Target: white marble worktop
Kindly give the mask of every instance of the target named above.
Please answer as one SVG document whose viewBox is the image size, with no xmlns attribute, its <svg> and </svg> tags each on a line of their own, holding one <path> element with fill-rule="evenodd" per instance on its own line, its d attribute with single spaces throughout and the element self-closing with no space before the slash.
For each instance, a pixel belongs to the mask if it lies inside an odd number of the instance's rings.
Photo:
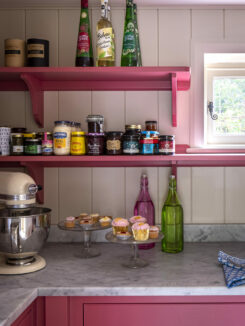
<svg viewBox="0 0 245 326">
<path fill-rule="evenodd" d="M 149 261 L 150 265 L 142 269 L 132 270 L 121 266 L 121 264 L 131 253 L 130 247 L 126 245 L 99 243 L 93 245 L 100 249 L 101 256 L 86 260 L 75 257 L 75 253 L 79 252 L 80 244 L 47 243 L 40 255 L 46 259 L 47 265 L 45 269 L 34 273 L 16 276 L 6 276 L 0 275 L 0 326 L 10 325 L 26 308 L 38 296 L 125 296 L 168 296 L 216 295 L 245 295 L 245 285 L 229 289 L 225 286 L 223 271 L 217 260 L 218 251 L 222 250 L 232 255 L 245 258 L 245 242 L 222 243 L 186 243 L 183 252 L 178 254 L 169 254 L 161 252 L 159 243 L 154 249 L 139 252 L 141 256 Z"/>
</svg>

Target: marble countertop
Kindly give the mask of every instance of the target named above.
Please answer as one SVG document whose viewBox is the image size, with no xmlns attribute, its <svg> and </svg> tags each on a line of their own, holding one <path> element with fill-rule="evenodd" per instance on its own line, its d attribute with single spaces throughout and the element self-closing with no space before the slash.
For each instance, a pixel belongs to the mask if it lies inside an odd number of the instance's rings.
<svg viewBox="0 0 245 326">
<path fill-rule="evenodd" d="M 0 275 L 0 326 L 10 325 L 26 308 L 38 296 L 125 296 L 135 296 L 188 295 L 245 295 L 245 285 L 229 289 L 225 286 L 223 271 L 217 260 L 218 251 L 222 250 L 232 255 L 245 258 L 245 242 L 224 243 L 186 243 L 183 252 L 178 254 L 169 254 L 161 252 L 159 243 L 153 250 L 140 250 L 140 256 L 148 260 L 150 265 L 141 269 L 134 270 L 122 267 L 121 263 L 127 259 L 131 253 L 131 248 L 127 245 L 100 243 L 92 245 L 100 249 L 101 256 L 86 260 L 75 257 L 75 254 L 79 252 L 81 245 L 75 244 L 47 243 L 40 254 L 47 262 L 46 268 L 38 272 L 16 276 L 8 276 Z"/>
</svg>

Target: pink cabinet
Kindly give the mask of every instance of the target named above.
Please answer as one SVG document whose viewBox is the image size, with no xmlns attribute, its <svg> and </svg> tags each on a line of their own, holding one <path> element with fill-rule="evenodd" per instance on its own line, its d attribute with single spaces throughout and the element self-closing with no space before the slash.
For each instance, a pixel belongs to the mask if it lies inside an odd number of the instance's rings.
<svg viewBox="0 0 245 326">
<path fill-rule="evenodd" d="M 44 304 L 45 302 L 43 297 L 39 297 L 23 312 L 11 326 L 45 326 L 44 322 L 45 313 L 44 308 Z"/>
</svg>

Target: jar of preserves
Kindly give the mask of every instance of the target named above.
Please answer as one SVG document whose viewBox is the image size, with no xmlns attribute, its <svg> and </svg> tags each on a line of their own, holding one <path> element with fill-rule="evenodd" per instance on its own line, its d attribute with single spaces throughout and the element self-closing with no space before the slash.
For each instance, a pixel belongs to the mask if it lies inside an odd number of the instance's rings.
<svg viewBox="0 0 245 326">
<path fill-rule="evenodd" d="M 140 153 L 145 155 L 149 154 L 148 155 L 158 154 L 158 145 L 159 141 L 158 137 L 159 133 L 156 131 L 144 131 L 141 133 L 140 144 Z"/>
<path fill-rule="evenodd" d="M 145 121 L 146 131 L 157 131 L 157 121 Z"/>
<path fill-rule="evenodd" d="M 71 129 L 70 122 L 68 121 L 55 121 L 55 126 L 53 132 L 53 137 L 54 145 L 53 143 L 54 149 L 54 154 L 57 155 L 70 155 L 70 151 Z"/>
<path fill-rule="evenodd" d="M 159 154 L 166 155 L 174 155 L 175 153 L 175 136 L 173 135 L 160 135 L 159 140 Z"/>
<path fill-rule="evenodd" d="M 41 141 L 40 139 L 26 138 L 24 144 L 24 154 L 27 155 L 41 155 Z"/>
<path fill-rule="evenodd" d="M 104 154 L 105 144 L 105 134 L 103 133 L 88 133 L 86 136 L 86 144 L 87 154 L 90 155 L 102 155 Z"/>
<path fill-rule="evenodd" d="M 53 155 L 53 136 L 51 132 L 43 132 L 38 134 L 38 138 L 42 139 L 41 140 L 42 151 L 42 155 L 49 156 L 49 155 Z"/>
<path fill-rule="evenodd" d="M 140 138 L 140 134 L 136 134 L 128 135 L 125 133 L 122 138 L 122 140 L 123 154 L 136 155 L 140 153 L 139 142 Z"/>
<path fill-rule="evenodd" d="M 116 131 L 106 132 L 106 154 L 111 155 L 118 155 L 122 154 L 122 146 L 121 141 L 123 133 L 124 132 Z"/>
<path fill-rule="evenodd" d="M 88 115 L 86 121 L 87 119 L 88 127 L 88 133 L 103 133 L 104 131 L 104 117 L 101 115 Z"/>
<path fill-rule="evenodd" d="M 24 153 L 24 148 L 23 137 L 21 133 L 20 134 L 16 134 L 12 135 L 11 150 L 11 155 L 17 156 L 19 155 L 23 155 Z"/>
<path fill-rule="evenodd" d="M 71 132 L 71 155 L 82 155 L 86 154 L 85 137 L 85 132 L 81 131 Z"/>
</svg>

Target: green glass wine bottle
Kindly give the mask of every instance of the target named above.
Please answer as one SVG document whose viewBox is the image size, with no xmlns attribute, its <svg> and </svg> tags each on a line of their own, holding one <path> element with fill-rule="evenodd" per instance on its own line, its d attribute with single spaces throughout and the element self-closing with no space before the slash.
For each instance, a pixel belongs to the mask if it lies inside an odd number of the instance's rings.
<svg viewBox="0 0 245 326">
<path fill-rule="evenodd" d="M 92 44 L 90 28 L 89 16 L 88 7 L 88 0 L 81 0 L 81 7 L 80 20 L 78 36 L 77 45 L 76 58 L 75 65 L 77 66 L 81 66 L 85 67 L 89 66 L 93 66 L 93 57 Z"/>
<path fill-rule="evenodd" d="M 137 6 L 134 2 L 133 6 L 134 8 L 134 14 L 135 28 L 136 40 L 137 56 L 137 66 L 142 66 L 141 47 L 140 49 L 140 45 L 139 32 L 138 26 L 137 13 Z"/>
<path fill-rule="evenodd" d="M 183 209 L 178 198 L 176 187 L 176 180 L 174 175 L 171 175 L 169 182 L 169 189 L 168 193 L 167 198 L 162 209 L 162 231 L 164 235 L 162 242 L 162 251 L 170 253 L 177 253 L 183 251 Z"/>
<path fill-rule="evenodd" d="M 123 43 L 121 58 L 121 66 L 137 66 L 137 52 L 136 39 L 135 24 L 134 15 L 133 0 L 126 0 L 126 12 L 124 28 Z"/>
</svg>

